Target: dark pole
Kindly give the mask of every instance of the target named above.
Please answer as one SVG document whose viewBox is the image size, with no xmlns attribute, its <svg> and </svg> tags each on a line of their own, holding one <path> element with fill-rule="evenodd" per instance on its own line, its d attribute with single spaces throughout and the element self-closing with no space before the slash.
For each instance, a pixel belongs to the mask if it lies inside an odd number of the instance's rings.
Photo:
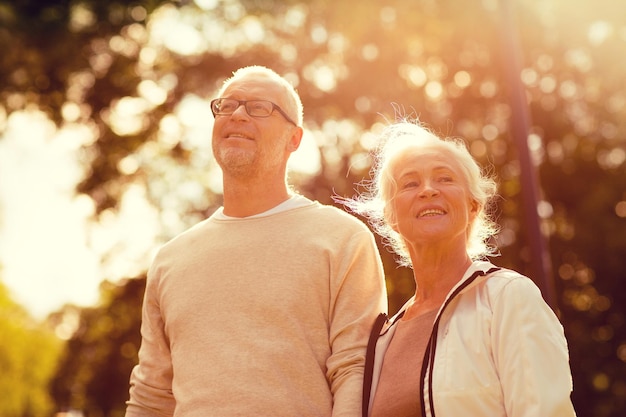
<svg viewBox="0 0 626 417">
<path fill-rule="evenodd" d="M 550 254 L 545 237 L 541 232 L 538 210 L 538 182 L 536 172 L 532 162 L 528 146 L 528 140 L 531 122 L 525 90 L 520 78 L 522 66 L 521 51 L 513 12 L 512 0 L 500 0 L 502 16 L 501 21 L 501 34 L 505 73 L 510 95 L 511 115 L 511 124 L 510 128 L 517 151 L 521 169 L 521 185 L 523 205 L 528 241 L 531 257 L 532 278 L 540 288 L 547 303 L 556 311 L 558 309 L 553 278 Z"/>
</svg>

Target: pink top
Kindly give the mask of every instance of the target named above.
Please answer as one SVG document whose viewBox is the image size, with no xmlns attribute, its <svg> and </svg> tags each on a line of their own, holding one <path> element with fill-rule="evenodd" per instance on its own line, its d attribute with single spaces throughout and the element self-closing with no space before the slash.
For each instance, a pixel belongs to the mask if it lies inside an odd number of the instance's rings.
<svg viewBox="0 0 626 417">
<path fill-rule="evenodd" d="M 371 417 L 421 417 L 420 374 L 425 351 L 436 315 L 437 310 L 433 310 L 407 320 L 402 319 L 397 324 L 397 329 L 385 354 L 380 378 L 372 407 Z"/>
</svg>

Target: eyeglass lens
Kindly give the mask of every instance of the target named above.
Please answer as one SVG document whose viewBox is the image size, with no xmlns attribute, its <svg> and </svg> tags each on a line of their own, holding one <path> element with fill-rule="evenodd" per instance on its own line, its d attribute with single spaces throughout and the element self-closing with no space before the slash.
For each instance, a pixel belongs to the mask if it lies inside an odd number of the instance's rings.
<svg viewBox="0 0 626 417">
<path fill-rule="evenodd" d="M 217 99 L 213 105 L 215 113 L 220 114 L 232 114 L 243 103 L 249 116 L 266 117 L 272 113 L 273 109 L 272 103 L 268 101 L 258 100 L 244 101 L 240 101 L 233 99 Z"/>
</svg>

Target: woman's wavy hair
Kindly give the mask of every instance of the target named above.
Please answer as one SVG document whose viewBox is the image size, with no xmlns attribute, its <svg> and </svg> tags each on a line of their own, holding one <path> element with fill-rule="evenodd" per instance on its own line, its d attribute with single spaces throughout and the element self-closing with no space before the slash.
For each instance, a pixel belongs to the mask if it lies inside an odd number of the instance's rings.
<svg viewBox="0 0 626 417">
<path fill-rule="evenodd" d="M 370 173 L 372 178 L 359 184 L 366 190 L 355 197 L 337 200 L 353 212 L 366 218 L 373 228 L 383 239 L 384 244 L 388 245 L 399 257 L 398 263 L 403 266 L 413 267 L 406 244 L 401 235 L 393 229 L 391 222 L 391 201 L 395 195 L 397 186 L 393 177 L 393 169 L 400 156 L 427 148 L 439 148 L 447 151 L 457 158 L 468 185 L 470 195 L 479 205 L 478 213 L 468 230 L 467 239 L 467 249 L 469 257 L 474 260 L 497 255 L 497 248 L 488 244 L 489 239 L 498 232 L 498 225 L 490 219 L 491 202 L 496 195 L 497 187 L 495 180 L 482 171 L 463 141 L 457 138 L 440 138 L 416 120 L 403 119 L 384 128 L 380 136 L 380 143 L 373 153 L 374 162 Z"/>
</svg>

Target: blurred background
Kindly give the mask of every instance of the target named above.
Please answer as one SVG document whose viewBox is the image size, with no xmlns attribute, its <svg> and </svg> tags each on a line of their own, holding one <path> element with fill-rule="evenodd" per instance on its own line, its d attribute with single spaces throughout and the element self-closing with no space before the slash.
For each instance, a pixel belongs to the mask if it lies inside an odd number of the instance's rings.
<svg viewBox="0 0 626 417">
<path fill-rule="evenodd" d="M 301 194 L 331 205 L 333 195 L 352 196 L 368 178 L 376 132 L 401 115 L 420 119 L 440 135 L 464 137 L 473 155 L 499 179 L 500 198 L 494 213 L 502 230 L 496 240 L 501 252 L 492 262 L 525 273 L 535 280 L 563 322 L 570 346 L 575 408 L 581 417 L 622 417 L 626 415 L 626 23 L 626 2 L 611 0 L 198 0 L 174 1 L 152 0 L 0 0 L 0 401 L 1 417 L 52 416 L 122 416 L 128 393 L 128 376 L 137 359 L 141 302 L 147 267 L 156 249 L 171 237 L 211 214 L 221 203 L 221 175 L 211 156 L 210 136 L 213 120 L 208 103 L 225 78 L 242 65 L 267 65 L 288 78 L 299 89 L 305 108 L 305 138 L 291 162 L 290 180 Z M 396 267 L 393 256 L 380 244 L 387 276 L 391 314 L 414 292 L 411 271 Z"/>
</svg>

